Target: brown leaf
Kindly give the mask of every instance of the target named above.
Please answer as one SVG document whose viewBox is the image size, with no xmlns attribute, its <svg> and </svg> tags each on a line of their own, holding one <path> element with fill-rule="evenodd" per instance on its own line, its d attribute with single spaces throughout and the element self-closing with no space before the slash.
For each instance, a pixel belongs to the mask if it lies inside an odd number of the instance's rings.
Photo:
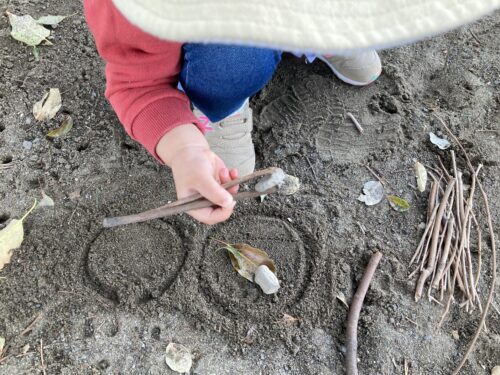
<svg viewBox="0 0 500 375">
<path fill-rule="evenodd" d="M 222 247 L 227 250 L 234 269 L 243 277 L 252 282 L 254 282 L 254 275 L 257 269 L 261 265 L 265 265 L 274 273 L 276 273 L 276 268 L 274 262 L 271 260 L 266 252 L 262 250 L 243 243 L 235 244 L 231 244 L 217 240 L 217 241 L 225 245 Z"/>
</svg>

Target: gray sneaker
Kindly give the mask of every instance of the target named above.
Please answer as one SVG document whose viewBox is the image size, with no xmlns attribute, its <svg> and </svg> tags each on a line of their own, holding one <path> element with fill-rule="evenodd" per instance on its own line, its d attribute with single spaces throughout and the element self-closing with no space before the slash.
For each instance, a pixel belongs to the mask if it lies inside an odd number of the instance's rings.
<svg viewBox="0 0 500 375">
<path fill-rule="evenodd" d="M 364 86 L 369 84 L 376 80 L 380 76 L 382 69 L 381 62 L 378 53 L 374 50 L 361 52 L 347 56 L 341 56 L 325 55 L 317 57 L 321 60 L 324 61 L 339 79 L 349 84 L 359 86 Z"/>
<path fill-rule="evenodd" d="M 211 127 L 214 130 L 209 130 L 205 135 L 212 151 L 222 159 L 228 169 L 236 168 L 239 172 L 240 177 L 254 172 L 255 166 L 255 152 L 252 140 L 251 133 L 253 126 L 252 111 L 247 102 L 238 112 L 223 120 L 214 123 L 208 122 L 207 127 Z M 203 121 L 209 121 L 203 113 L 195 108 L 192 112 Z"/>
</svg>

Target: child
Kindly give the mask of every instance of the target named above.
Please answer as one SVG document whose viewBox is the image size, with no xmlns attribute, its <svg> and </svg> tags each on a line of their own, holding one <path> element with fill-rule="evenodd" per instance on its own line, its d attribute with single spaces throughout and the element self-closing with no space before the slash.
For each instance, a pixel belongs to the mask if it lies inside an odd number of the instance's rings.
<svg viewBox="0 0 500 375">
<path fill-rule="evenodd" d="M 435 24 L 422 22 L 410 8 L 403 26 L 394 20 L 396 10 L 403 14 L 406 9 L 392 6 L 409 4 L 403 0 L 375 0 L 356 18 L 349 24 L 337 17 L 337 29 L 325 34 L 324 40 L 318 37 L 317 31 L 321 26 L 306 21 L 307 11 L 302 14 L 293 7 L 308 1 L 290 1 L 290 6 L 279 8 L 278 4 L 252 1 L 242 2 L 219 2 L 221 16 L 210 2 L 185 2 L 121 0 L 84 0 L 85 14 L 100 54 L 106 62 L 106 95 L 129 135 L 144 146 L 153 156 L 171 168 L 179 199 L 197 192 L 218 206 L 189 212 L 191 216 L 204 223 L 213 224 L 226 220 L 232 213 L 235 203 L 232 197 L 238 187 L 225 191 L 220 184 L 254 171 L 255 155 L 251 137 L 252 123 L 252 112 L 248 105 L 250 97 L 259 91 L 271 78 L 280 60 L 281 50 L 221 44 L 178 43 L 153 36 L 175 35 L 177 40 L 199 40 L 203 33 L 213 33 L 210 40 L 221 40 L 219 26 L 215 21 L 208 21 L 197 13 L 193 6 L 203 7 L 215 17 L 221 18 L 228 9 L 236 7 L 243 12 L 245 7 L 251 12 L 266 8 L 256 19 L 263 22 L 253 37 L 258 45 L 285 45 L 289 39 L 292 46 L 310 45 L 318 51 L 331 47 L 362 47 L 365 51 L 345 57 L 326 55 L 320 57 L 340 79 L 348 83 L 361 86 L 373 82 L 381 72 L 380 59 L 375 51 L 365 48 L 375 45 L 385 45 L 422 36 L 423 29 L 429 35 L 457 25 L 457 16 L 453 14 L 454 0 L 436 0 L 429 5 L 424 20 L 433 20 Z M 252 41 L 236 21 L 246 15 L 240 12 L 234 19 L 227 17 L 237 26 L 224 29 L 224 33 L 233 34 L 228 40 L 242 40 L 248 44 Z M 341 1 L 324 0 L 309 4 L 313 16 L 319 19 Z M 468 10 L 468 21 L 483 13 L 500 0 L 481 0 L 477 10 Z M 195 22 L 184 13 L 174 14 L 180 19 L 174 19 L 168 8 L 175 6 L 192 11 L 200 20 Z M 443 2 L 450 6 L 444 10 L 454 17 L 453 24 L 445 24 L 447 14 L 440 14 Z M 368 30 L 375 22 L 389 22 L 391 27 L 379 30 Z M 289 18 L 266 19 L 274 15 L 271 11 L 289 13 Z M 361 26 L 366 19 L 366 29 L 348 30 L 359 20 Z M 265 27 L 277 29 L 275 34 L 264 31 Z M 180 33 L 175 28 L 180 22 L 183 26 Z M 384 10 L 391 16 L 387 19 L 381 14 Z M 359 2 L 354 1 L 349 7 L 356 7 Z M 292 27 L 289 31 L 279 21 Z M 205 24 L 211 22 L 211 26 L 201 30 Z M 325 9 L 320 16 L 320 4 Z M 332 20 L 336 12 L 326 18 Z M 384 7 L 371 7 L 382 3 Z M 249 21 L 248 28 L 255 24 Z M 341 6 L 339 12 L 347 9 Z"/>
</svg>

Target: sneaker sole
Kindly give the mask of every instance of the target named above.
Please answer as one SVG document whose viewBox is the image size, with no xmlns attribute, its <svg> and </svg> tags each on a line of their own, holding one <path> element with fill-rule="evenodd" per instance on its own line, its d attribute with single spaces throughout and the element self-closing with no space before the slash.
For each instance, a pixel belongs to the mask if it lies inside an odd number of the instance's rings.
<svg viewBox="0 0 500 375">
<path fill-rule="evenodd" d="M 354 86 L 364 86 L 368 85 L 372 83 L 380 76 L 381 72 L 382 71 L 380 71 L 369 80 L 371 81 L 363 82 L 355 81 L 347 77 L 342 74 L 327 60 L 323 57 L 322 56 L 318 56 L 317 58 L 324 62 L 334 73 L 338 78 L 344 82 Z"/>
</svg>

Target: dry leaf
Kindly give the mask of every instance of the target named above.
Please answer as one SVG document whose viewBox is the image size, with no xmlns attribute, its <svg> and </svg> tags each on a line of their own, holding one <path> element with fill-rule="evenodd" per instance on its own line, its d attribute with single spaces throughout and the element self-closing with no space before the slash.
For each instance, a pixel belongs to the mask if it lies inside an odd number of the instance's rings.
<svg viewBox="0 0 500 375">
<path fill-rule="evenodd" d="M 44 40 L 49 43 L 46 38 L 50 36 L 50 31 L 36 22 L 32 17 L 28 15 L 22 16 L 18 16 L 9 12 L 6 12 L 7 15 L 12 28 L 11 35 L 13 38 L 26 44 L 30 46 L 34 47 L 40 44 Z"/>
<path fill-rule="evenodd" d="M 56 15 L 46 15 L 48 16 L 43 16 L 36 20 L 36 23 L 42 25 L 46 25 L 50 26 L 55 27 L 68 16 Z"/>
<path fill-rule="evenodd" d="M 0 338 L 0 358 L 1 356 L 1 355 L 5 346 L 5 338 L 1 337 Z"/>
<path fill-rule="evenodd" d="M 26 355 L 30 348 L 30 344 L 25 344 L 27 345 L 24 345 L 21 351 L 22 356 L 23 355 Z"/>
<path fill-rule="evenodd" d="M 459 340 L 459 332 L 456 330 L 452 330 L 451 332 L 452 336 L 455 340 Z"/>
<path fill-rule="evenodd" d="M 16 249 L 21 246 L 24 238 L 24 234 L 23 223 L 24 219 L 33 211 L 37 204 L 36 199 L 34 203 L 28 212 L 19 220 L 14 219 L 3 229 L 0 232 L 0 270 L 2 270 L 5 265 L 9 263 L 12 255 L 12 250 Z"/>
<path fill-rule="evenodd" d="M 384 195 L 384 190 L 382 184 L 378 181 L 369 181 L 364 184 L 363 189 L 363 193 L 357 199 L 363 202 L 369 206 L 377 204 L 383 199 Z"/>
<path fill-rule="evenodd" d="M 185 346 L 178 344 L 174 343 L 170 343 L 166 349 L 166 362 L 169 367 L 174 371 L 180 373 L 189 373 L 192 366 L 192 356 L 189 350 Z"/>
<path fill-rule="evenodd" d="M 261 265 L 266 265 L 275 275 L 276 271 L 274 262 L 269 258 L 268 254 L 264 251 L 246 244 L 231 244 L 216 240 L 224 245 L 223 248 L 227 250 L 232 264 L 236 271 L 243 277 L 252 282 L 254 282 L 254 275 L 257 269 Z"/>
<path fill-rule="evenodd" d="M 38 206 L 39 207 L 52 207 L 54 206 L 54 202 L 52 198 L 49 196 L 45 194 L 46 193 L 42 191 L 42 198 L 39 203 Z"/>
<path fill-rule="evenodd" d="M 347 309 L 349 309 L 349 305 L 348 304 L 345 296 L 343 292 L 342 293 L 341 291 L 337 293 L 336 298 L 340 301 L 345 305 Z"/>
<path fill-rule="evenodd" d="M 443 138 L 439 138 L 438 136 L 431 132 L 429 134 L 431 143 L 432 143 L 437 146 L 442 150 L 444 150 L 450 147 L 451 145 L 449 141 Z"/>
<path fill-rule="evenodd" d="M 427 178 L 427 171 L 423 165 L 419 162 L 417 161 L 415 164 L 415 168 L 417 183 L 417 187 L 420 192 L 424 192 L 426 188 Z"/>
<path fill-rule="evenodd" d="M 33 108 L 33 115 L 37 121 L 44 121 L 52 119 L 56 114 L 62 106 L 62 102 L 60 93 L 59 89 L 55 88 L 51 88 L 48 93 L 45 94 L 41 100 L 36 103 Z"/>
<path fill-rule="evenodd" d="M 297 318 L 285 313 L 284 313 L 282 318 L 281 321 L 286 324 L 291 325 L 300 320 L 301 320 L 301 318 Z"/>
<path fill-rule="evenodd" d="M 62 136 L 66 134 L 72 129 L 73 125 L 73 121 L 71 116 L 67 115 L 61 124 L 60 128 L 54 129 L 52 130 L 47 133 L 47 136 L 53 138 L 57 138 Z"/>
<path fill-rule="evenodd" d="M 391 206 L 391 207 L 397 211 L 402 212 L 407 211 L 410 207 L 410 205 L 406 200 L 394 195 L 388 195 L 387 198 L 388 199 Z"/>
</svg>

